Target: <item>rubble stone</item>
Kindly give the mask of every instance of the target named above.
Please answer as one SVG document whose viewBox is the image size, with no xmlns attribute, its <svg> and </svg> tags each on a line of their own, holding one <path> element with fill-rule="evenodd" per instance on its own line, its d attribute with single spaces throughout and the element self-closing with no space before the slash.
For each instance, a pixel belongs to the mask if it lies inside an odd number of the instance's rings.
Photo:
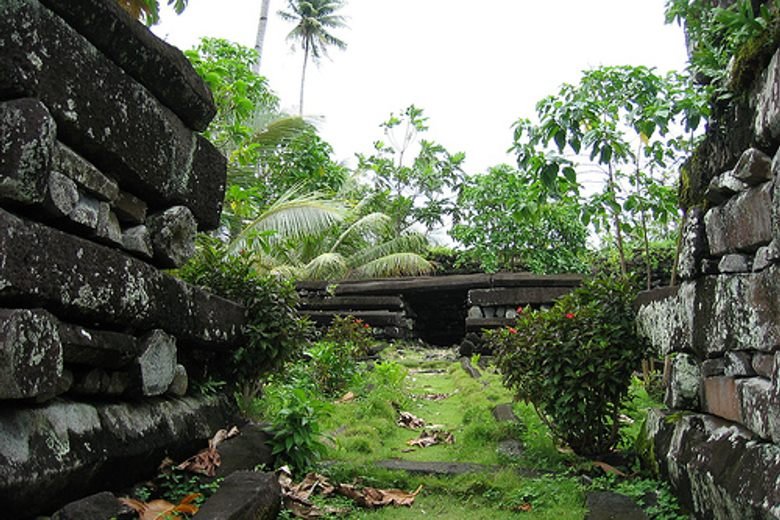
<svg viewBox="0 0 780 520">
<path fill-rule="evenodd" d="M 195 239 L 197 228 L 197 224 L 192 214 L 186 206 L 176 206 L 154 215 L 150 216 L 147 222 L 152 240 L 155 261 L 163 267 L 181 267 L 195 252 Z"/>
</svg>

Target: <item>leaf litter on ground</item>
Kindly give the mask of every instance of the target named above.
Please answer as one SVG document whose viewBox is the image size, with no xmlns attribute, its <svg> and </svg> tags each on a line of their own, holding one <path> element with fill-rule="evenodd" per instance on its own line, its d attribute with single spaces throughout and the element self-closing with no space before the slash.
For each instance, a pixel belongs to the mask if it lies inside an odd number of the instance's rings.
<svg viewBox="0 0 780 520">
<path fill-rule="evenodd" d="M 120 498 L 119 501 L 137 512 L 139 516 L 139 520 L 155 520 L 173 518 L 180 518 L 179 513 L 190 515 L 197 513 L 199 507 L 192 502 L 202 495 L 198 493 L 193 493 L 186 496 L 177 504 L 173 504 L 165 500 L 160 499 L 147 502 L 129 498 Z"/>
<path fill-rule="evenodd" d="M 411 446 L 424 448 L 438 444 L 454 444 L 455 440 L 453 434 L 449 432 L 441 430 L 423 430 L 418 438 L 407 441 L 407 445 Z"/>
<path fill-rule="evenodd" d="M 423 419 L 419 418 L 408 412 L 400 411 L 399 417 L 397 421 L 397 425 L 401 427 L 413 430 L 417 430 L 425 427 L 425 422 Z"/>
<path fill-rule="evenodd" d="M 209 440 L 208 447 L 202 450 L 195 455 L 187 459 L 175 468 L 200 474 L 210 477 L 216 476 L 216 469 L 221 465 L 221 459 L 217 449 L 218 445 L 224 441 L 233 437 L 237 436 L 239 432 L 238 428 L 234 426 L 228 430 L 224 429 L 218 430 L 213 437 Z"/>
<path fill-rule="evenodd" d="M 289 467 L 285 466 L 279 469 L 278 480 L 282 489 L 285 507 L 293 513 L 297 518 L 310 519 L 321 518 L 328 515 L 342 515 L 348 513 L 349 509 L 315 505 L 310 499 L 314 493 L 324 497 L 338 495 L 348 498 L 361 507 L 370 508 L 375 508 L 387 506 L 411 506 L 422 488 L 421 484 L 412 494 L 398 489 L 382 489 L 346 484 L 332 484 L 325 476 L 315 473 L 308 473 L 300 483 L 295 484 Z"/>
</svg>

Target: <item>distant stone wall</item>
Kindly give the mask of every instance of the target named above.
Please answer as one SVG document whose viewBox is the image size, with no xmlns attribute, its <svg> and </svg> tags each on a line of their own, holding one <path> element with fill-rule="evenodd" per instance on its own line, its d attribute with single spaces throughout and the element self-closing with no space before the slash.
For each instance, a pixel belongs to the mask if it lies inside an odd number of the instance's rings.
<svg viewBox="0 0 780 520">
<path fill-rule="evenodd" d="M 154 469 L 163 455 L 203 441 L 230 420 L 232 409 L 227 400 L 194 397 L 188 389 L 188 371 L 199 370 L 196 351 L 229 352 L 241 344 L 245 309 L 168 275 L 162 269 L 181 266 L 193 253 L 196 230 L 211 230 L 218 226 L 225 184 L 227 162 L 218 150 L 200 135 L 216 112 L 211 94 L 181 52 L 158 39 L 110 0 L 5 0 L 0 21 L 0 492 L 5 514 L 16 519 L 35 515 L 101 486 L 126 484 Z"/>
<path fill-rule="evenodd" d="M 695 178 L 700 183 L 691 187 L 690 200 L 702 202 L 688 209 L 679 264 L 680 286 L 640 295 L 638 318 L 639 329 L 661 356 L 668 356 L 670 369 L 665 401 L 671 411 L 651 413 L 647 428 L 649 456 L 698 518 L 780 518 L 780 204 L 778 173 L 780 169 L 780 51 L 758 79 L 747 102 L 741 102 L 740 118 L 715 120 L 699 153 Z M 733 152 L 735 142 L 745 145 L 740 155 Z"/>
</svg>

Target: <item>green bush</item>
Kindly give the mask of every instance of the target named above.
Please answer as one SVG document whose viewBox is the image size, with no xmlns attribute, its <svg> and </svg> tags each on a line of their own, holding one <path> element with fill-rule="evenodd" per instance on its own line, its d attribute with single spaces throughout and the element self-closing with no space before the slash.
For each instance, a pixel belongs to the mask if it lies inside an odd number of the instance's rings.
<svg viewBox="0 0 780 520">
<path fill-rule="evenodd" d="M 309 391 L 289 385 L 274 385 L 266 388 L 265 400 L 267 400 L 266 409 L 271 420 L 271 430 L 273 435 L 270 441 L 273 455 L 277 458 L 277 464 L 282 463 L 290 464 L 297 472 L 302 472 L 310 468 L 326 450 L 321 440 L 322 436 L 320 428 L 321 421 L 329 413 L 329 405 L 318 399 Z"/>
<path fill-rule="evenodd" d="M 246 341 L 229 355 L 216 356 L 210 363 L 210 377 L 216 377 L 258 390 L 257 383 L 260 377 L 278 370 L 285 361 L 301 351 L 310 330 L 308 321 L 300 317 L 296 311 L 298 296 L 292 283 L 270 276 L 261 276 L 255 271 L 253 255 L 247 253 L 229 255 L 224 244 L 217 239 L 202 234 L 199 238 L 197 254 L 177 273 L 184 281 L 204 287 L 215 294 L 243 305 L 247 312 L 247 321 L 243 331 Z"/>
<path fill-rule="evenodd" d="M 332 397 L 344 391 L 349 384 L 353 381 L 358 372 L 358 368 L 355 358 L 355 346 L 351 343 L 340 343 L 322 340 L 313 344 L 304 352 L 308 359 L 305 369 L 311 379 L 316 385 L 321 394 Z"/>
<path fill-rule="evenodd" d="M 583 455 L 597 455 L 609 451 L 618 442 L 620 405 L 629 388 L 632 371 L 639 366 L 645 347 L 634 332 L 634 314 L 631 306 L 633 294 L 627 281 L 619 279 L 603 279 L 589 282 L 562 298 L 548 311 L 527 311 L 519 316 L 516 326 L 491 332 L 487 336 L 497 355 L 497 364 L 503 374 L 504 382 L 521 399 L 532 404 L 557 438 L 565 442 L 577 453 Z"/>
<path fill-rule="evenodd" d="M 335 316 L 331 324 L 325 333 L 324 339 L 336 343 L 347 343 L 353 346 L 356 355 L 366 355 L 371 347 L 374 343 L 371 326 L 363 321 L 352 316 Z"/>
</svg>

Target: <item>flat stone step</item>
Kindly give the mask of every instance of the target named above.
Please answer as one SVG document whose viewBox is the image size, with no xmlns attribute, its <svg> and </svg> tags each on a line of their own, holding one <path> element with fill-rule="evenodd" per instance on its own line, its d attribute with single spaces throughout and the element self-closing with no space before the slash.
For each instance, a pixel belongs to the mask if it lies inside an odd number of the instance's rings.
<svg viewBox="0 0 780 520">
<path fill-rule="evenodd" d="M 589 510 L 586 516 L 586 520 L 647 520 L 648 516 L 632 499 L 624 495 L 608 491 L 589 492 L 586 497 L 586 508 Z"/>
<path fill-rule="evenodd" d="M 395 459 L 376 462 L 377 466 L 385 469 L 405 471 L 409 473 L 428 475 L 459 475 L 467 473 L 492 472 L 496 470 L 495 466 L 472 463 L 440 462 L 412 461 Z"/>
</svg>

